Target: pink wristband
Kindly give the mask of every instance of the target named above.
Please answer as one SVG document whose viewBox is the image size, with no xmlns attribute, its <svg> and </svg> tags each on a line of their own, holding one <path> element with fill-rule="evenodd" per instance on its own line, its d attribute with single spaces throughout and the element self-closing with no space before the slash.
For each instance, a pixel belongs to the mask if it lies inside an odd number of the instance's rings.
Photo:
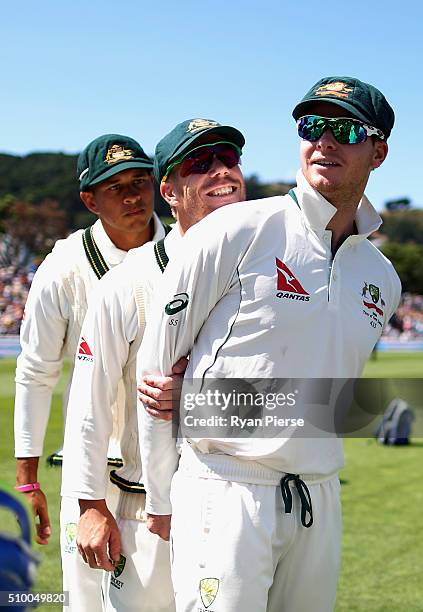
<svg viewBox="0 0 423 612">
<path fill-rule="evenodd" d="M 15 486 L 15 490 L 16 490 L 23 493 L 38 490 L 41 488 L 39 482 L 34 482 L 36 483 L 31 483 L 23 485 Z"/>
</svg>

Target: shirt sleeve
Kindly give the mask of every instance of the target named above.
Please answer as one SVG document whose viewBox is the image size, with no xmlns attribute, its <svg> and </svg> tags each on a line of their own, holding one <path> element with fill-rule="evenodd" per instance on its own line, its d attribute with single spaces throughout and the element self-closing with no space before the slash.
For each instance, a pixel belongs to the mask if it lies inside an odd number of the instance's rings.
<svg viewBox="0 0 423 612">
<path fill-rule="evenodd" d="M 21 352 L 17 360 L 15 407 L 15 457 L 36 457 L 42 455 L 45 434 L 50 411 L 52 391 L 60 376 L 64 353 L 64 344 L 68 325 L 69 315 L 66 299 L 60 279 L 50 264 L 49 255 L 37 271 L 34 277 L 28 296 L 20 332 Z"/>
<path fill-rule="evenodd" d="M 111 270 L 106 277 L 99 282 L 95 297 L 90 301 L 81 332 L 79 347 L 83 349 L 77 352 L 69 398 L 65 433 L 62 487 L 62 495 L 84 499 L 104 499 L 106 494 L 108 445 L 113 425 L 112 405 L 117 401 L 118 386 L 123 376 L 123 371 L 128 359 L 130 344 L 133 334 L 137 332 L 137 312 L 131 286 L 116 285 L 116 272 Z"/>
<path fill-rule="evenodd" d="M 169 375 L 174 364 L 180 357 L 188 355 L 203 324 L 218 301 L 231 287 L 236 275 L 240 257 L 236 239 L 227 232 L 219 232 L 217 217 L 211 224 L 208 217 L 190 230 L 184 238 L 181 252 L 176 260 L 170 262 L 166 269 L 161 282 L 138 356 L 137 369 L 137 379 L 139 383 L 145 374 Z M 138 409 L 141 454 L 143 469 L 143 481 L 147 491 L 146 512 L 153 514 L 171 514 L 169 495 L 171 479 L 177 467 L 179 457 L 176 448 L 176 439 L 172 435 L 172 423 L 153 418 L 139 404 Z"/>
</svg>

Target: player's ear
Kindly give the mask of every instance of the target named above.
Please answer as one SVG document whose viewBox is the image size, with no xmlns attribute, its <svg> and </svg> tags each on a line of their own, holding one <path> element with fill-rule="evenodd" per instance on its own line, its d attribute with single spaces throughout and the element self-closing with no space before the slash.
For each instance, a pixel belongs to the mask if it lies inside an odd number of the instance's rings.
<svg viewBox="0 0 423 612">
<path fill-rule="evenodd" d="M 85 192 L 80 192 L 80 197 L 82 201 L 87 208 L 89 210 L 93 213 L 97 215 L 99 214 L 99 211 L 96 205 L 94 196 L 92 192 L 88 191 L 83 191 Z"/>
<path fill-rule="evenodd" d="M 160 183 L 160 193 L 163 199 L 172 207 L 178 204 L 178 199 L 175 192 L 174 185 L 172 181 L 166 181 Z"/>
<path fill-rule="evenodd" d="M 383 163 L 387 156 L 388 152 L 388 144 L 384 141 L 377 139 L 376 138 L 375 142 L 373 154 L 373 164 L 372 162 L 373 170 L 377 168 Z"/>
</svg>

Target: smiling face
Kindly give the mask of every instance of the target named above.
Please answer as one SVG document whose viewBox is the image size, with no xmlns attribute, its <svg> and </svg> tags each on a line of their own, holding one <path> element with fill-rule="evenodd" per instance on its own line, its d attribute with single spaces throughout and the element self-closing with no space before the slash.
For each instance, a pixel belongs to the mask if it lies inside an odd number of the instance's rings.
<svg viewBox="0 0 423 612">
<path fill-rule="evenodd" d="M 154 205 L 154 193 L 152 177 L 146 169 L 128 169 L 116 174 L 109 179 L 93 186 L 90 191 L 81 192 L 80 196 L 87 208 L 100 218 L 107 233 L 116 246 L 124 250 L 138 246 L 150 239 L 152 231 L 151 223 Z"/>
<path fill-rule="evenodd" d="M 166 182 L 161 183 L 160 190 L 162 195 L 170 205 L 175 213 L 183 234 L 190 227 L 202 219 L 212 211 L 229 204 L 245 200 L 246 194 L 243 176 L 239 165 L 229 168 L 215 156 L 212 165 L 205 174 L 191 174 L 185 177 L 180 176 L 180 164 L 173 169 Z M 217 138 L 209 137 L 207 142 L 215 142 Z M 196 145 L 205 143 L 200 141 Z"/>
<path fill-rule="evenodd" d="M 302 140 L 300 147 L 301 169 L 308 183 L 337 208 L 342 206 L 357 205 L 363 195 L 371 171 L 380 166 L 386 157 L 388 149 L 386 142 L 370 137 L 364 143 L 349 145 L 342 145 L 337 142 L 331 130 L 327 129 L 316 142 Z M 344 117 L 352 115 L 338 105 L 325 102 L 321 102 L 309 106 L 307 113 L 327 117 Z"/>
</svg>

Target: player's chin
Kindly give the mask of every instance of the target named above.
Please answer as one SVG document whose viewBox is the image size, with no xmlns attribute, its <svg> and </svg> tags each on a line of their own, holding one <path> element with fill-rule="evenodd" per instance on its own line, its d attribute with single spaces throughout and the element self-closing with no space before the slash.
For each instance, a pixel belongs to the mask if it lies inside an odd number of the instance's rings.
<svg viewBox="0 0 423 612">
<path fill-rule="evenodd" d="M 232 193 L 219 196 L 212 196 L 206 195 L 205 199 L 206 199 L 208 207 L 212 210 L 214 210 L 227 205 L 241 201 L 240 200 L 240 191 L 236 188 Z"/>
<path fill-rule="evenodd" d="M 141 230 L 145 228 L 149 223 L 152 217 L 152 214 L 142 210 L 136 212 L 125 215 L 122 220 L 123 224 L 128 228 L 136 230 Z"/>
<path fill-rule="evenodd" d="M 339 173 L 333 172 L 333 174 L 316 172 L 312 174 L 310 182 L 311 186 L 318 191 L 322 191 L 323 190 L 327 192 L 335 191 L 339 188 L 339 184 L 342 182 L 342 178 Z"/>
</svg>

